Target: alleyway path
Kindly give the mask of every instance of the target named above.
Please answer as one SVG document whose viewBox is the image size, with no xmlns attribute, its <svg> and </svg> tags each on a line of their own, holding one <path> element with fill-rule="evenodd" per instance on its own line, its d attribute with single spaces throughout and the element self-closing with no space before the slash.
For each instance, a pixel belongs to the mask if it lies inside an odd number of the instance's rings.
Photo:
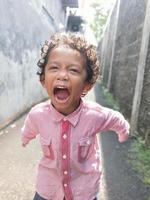
<svg viewBox="0 0 150 200">
<path fill-rule="evenodd" d="M 41 155 L 38 140 L 33 140 L 27 148 L 22 148 L 20 138 L 21 137 L 20 132 L 25 116 L 25 115 L 19 119 L 9 126 L 3 131 L 4 134 L 0 135 L 0 196 L 0 200 L 32 200 L 34 193 L 34 188 L 36 173 L 37 165 Z M 117 141 L 116 135 L 111 133 L 106 133 L 100 136 L 102 142 L 101 146 L 102 148 L 103 164 L 104 172 L 102 188 L 101 200 L 148 200 L 147 196 L 148 192 L 147 188 L 143 186 L 130 167 L 126 161 L 127 155 L 127 151 L 130 145 L 130 141 L 129 141 L 120 145 Z M 95 95 L 94 90 L 87 95 L 89 96 L 85 97 L 89 100 L 95 100 L 99 101 L 103 104 L 105 103 L 101 95 Z M 96 94 L 99 94 L 100 89 L 95 87 Z"/>
</svg>

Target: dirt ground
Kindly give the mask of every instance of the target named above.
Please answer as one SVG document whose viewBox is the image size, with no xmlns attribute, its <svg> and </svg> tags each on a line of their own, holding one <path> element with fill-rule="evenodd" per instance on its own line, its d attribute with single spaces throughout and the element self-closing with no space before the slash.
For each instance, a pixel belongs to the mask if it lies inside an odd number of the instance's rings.
<svg viewBox="0 0 150 200">
<path fill-rule="evenodd" d="M 41 156 L 38 140 L 34 140 L 27 148 L 22 148 L 20 139 L 21 137 L 20 130 L 23 124 L 24 119 L 25 115 L 20 118 L 3 130 L 0 131 L 0 185 L 0 200 L 33 200 L 36 173 L 38 162 Z M 117 140 L 116 134 L 112 133 L 104 133 L 100 135 L 100 140 L 102 156 L 103 173 L 103 177 L 101 191 L 99 195 L 99 200 L 147 200 L 150 195 L 150 189 L 142 183 L 138 177 L 138 175 L 131 167 L 128 161 L 128 151 L 132 142 L 131 138 L 127 142 L 120 144 Z M 104 105 L 105 101 L 101 94 L 101 90 L 98 84 L 94 90 L 90 92 L 86 98 L 89 100 L 95 100 L 100 103 Z"/>
</svg>

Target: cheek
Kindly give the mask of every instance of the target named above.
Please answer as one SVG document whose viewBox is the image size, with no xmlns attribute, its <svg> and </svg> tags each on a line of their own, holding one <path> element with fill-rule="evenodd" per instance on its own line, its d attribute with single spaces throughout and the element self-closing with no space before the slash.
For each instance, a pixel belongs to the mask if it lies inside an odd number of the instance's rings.
<svg viewBox="0 0 150 200">
<path fill-rule="evenodd" d="M 85 86 L 85 84 L 80 81 L 78 84 L 79 85 L 74 86 L 74 90 L 77 96 L 78 94 L 79 96 L 83 93 Z"/>
<path fill-rule="evenodd" d="M 45 83 L 47 84 L 51 84 L 53 81 L 54 77 L 55 76 L 49 73 L 48 72 L 45 76 Z"/>
<path fill-rule="evenodd" d="M 47 77 L 45 77 L 45 78 L 42 85 L 43 85 L 44 88 L 48 91 L 50 91 L 52 88 L 52 83 L 51 79 L 50 79 Z"/>
</svg>

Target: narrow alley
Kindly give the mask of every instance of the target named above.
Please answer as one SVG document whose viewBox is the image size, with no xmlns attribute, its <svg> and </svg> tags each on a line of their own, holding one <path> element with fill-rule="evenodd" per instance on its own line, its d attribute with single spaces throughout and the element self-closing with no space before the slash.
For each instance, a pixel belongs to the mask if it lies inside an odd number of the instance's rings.
<svg viewBox="0 0 150 200">
<path fill-rule="evenodd" d="M 100 78 L 93 89 L 84 98 L 89 101 L 94 101 L 109 108 L 103 88 L 112 96 L 119 106 L 119 111 L 123 114 L 130 124 L 130 135 L 129 140 L 123 143 L 119 143 L 116 133 L 108 132 L 99 135 L 103 176 L 97 200 L 150 200 L 150 160 L 148 160 L 150 153 L 150 63 L 150 0 L 108 0 L 108 6 L 106 0 L 35 0 L 10 0 L 6 1 L 0 0 L 0 66 L 0 159 L 0 200 L 32 200 L 35 192 L 35 186 L 38 164 L 42 154 L 40 144 L 38 139 L 32 140 L 26 148 L 22 147 L 21 142 L 21 129 L 28 111 L 33 106 L 39 102 L 45 101 L 48 97 L 41 84 L 37 75 L 37 65 L 40 55 L 40 49 L 45 40 L 47 40 L 55 33 L 59 32 L 63 33 L 70 32 L 79 33 L 85 37 L 88 41 L 96 46 L 95 56 L 100 64 Z M 132 145 L 136 140 L 137 144 L 140 139 L 145 148 L 149 153 L 143 152 L 144 161 L 138 160 L 144 165 L 143 169 L 140 164 L 140 170 L 131 166 L 131 160 L 137 159 L 137 157 L 131 157 L 131 151 Z M 83 16 L 84 11 L 89 19 L 93 21 L 87 23 Z M 66 96 L 71 93 L 68 86 L 66 90 Z M 62 56 L 68 61 L 73 60 L 68 56 Z M 104 9 L 105 5 L 112 8 L 109 11 Z M 94 73 L 87 69 L 85 74 L 90 73 L 94 76 Z M 57 90 L 62 89 L 64 93 L 64 86 L 58 86 Z M 42 56 L 46 55 L 43 49 Z M 91 51 L 88 57 L 92 57 Z M 86 66 L 82 66 L 83 72 Z M 145 171 L 147 178 L 145 182 Z M 46 51 L 49 55 L 48 47 Z M 91 68 L 93 66 L 87 62 Z M 45 58 L 41 57 L 41 61 Z M 64 170 L 69 175 L 68 171 Z"/>
</svg>

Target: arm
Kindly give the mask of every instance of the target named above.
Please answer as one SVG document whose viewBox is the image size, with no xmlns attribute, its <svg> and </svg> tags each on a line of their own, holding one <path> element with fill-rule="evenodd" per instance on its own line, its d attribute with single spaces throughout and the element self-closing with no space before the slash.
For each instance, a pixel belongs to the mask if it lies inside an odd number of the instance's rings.
<svg viewBox="0 0 150 200">
<path fill-rule="evenodd" d="M 38 133 L 38 130 L 34 122 L 34 120 L 31 114 L 29 113 L 26 118 L 24 124 L 24 125 L 21 130 L 22 132 L 22 146 L 24 147 L 28 144 L 30 140 L 34 139 Z"/>
<path fill-rule="evenodd" d="M 106 108 L 105 113 L 106 113 L 105 117 L 106 116 L 104 121 L 103 122 L 101 129 L 101 131 L 108 131 L 108 130 L 116 132 L 118 134 L 118 138 L 119 142 L 123 142 L 127 140 L 129 135 L 129 128 L 130 128 L 129 124 L 125 119 L 122 114 L 117 111 L 115 111 L 111 109 Z"/>
</svg>

